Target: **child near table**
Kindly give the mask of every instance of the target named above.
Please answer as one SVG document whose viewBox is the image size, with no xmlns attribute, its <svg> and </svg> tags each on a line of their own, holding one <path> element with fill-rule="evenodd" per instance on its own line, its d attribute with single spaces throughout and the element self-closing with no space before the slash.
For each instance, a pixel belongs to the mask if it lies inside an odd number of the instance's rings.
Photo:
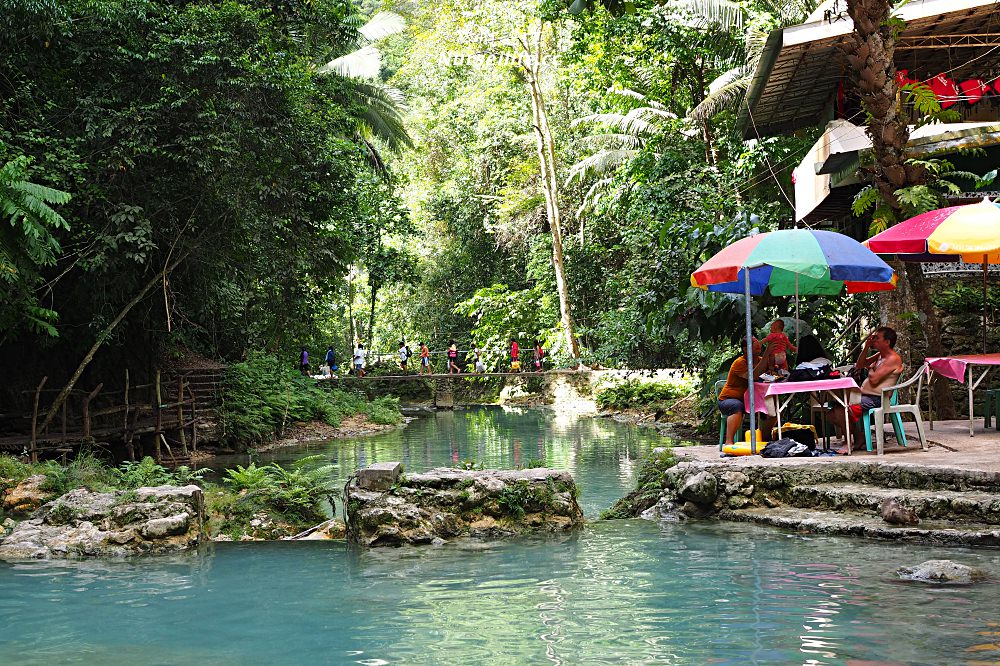
<svg viewBox="0 0 1000 666">
<path fill-rule="evenodd" d="M 788 370 L 787 357 L 786 353 L 788 349 L 795 353 L 798 349 L 793 345 L 783 331 L 785 326 L 783 320 L 777 319 L 771 325 L 769 335 L 765 337 L 764 342 L 767 346 L 771 361 L 768 371 L 773 374 L 780 372 L 787 374 Z"/>
</svg>

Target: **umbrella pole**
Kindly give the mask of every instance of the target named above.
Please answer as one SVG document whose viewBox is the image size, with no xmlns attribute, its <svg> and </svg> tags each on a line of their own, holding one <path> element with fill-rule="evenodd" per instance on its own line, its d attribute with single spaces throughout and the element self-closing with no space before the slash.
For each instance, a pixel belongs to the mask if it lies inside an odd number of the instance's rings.
<svg viewBox="0 0 1000 666">
<path fill-rule="evenodd" d="M 987 354 L 987 318 L 988 296 L 988 284 L 987 280 L 988 276 L 988 255 L 984 254 L 983 257 L 983 313 L 982 317 L 983 339 L 983 353 Z"/>
<path fill-rule="evenodd" d="M 744 266 L 744 290 L 746 309 L 746 353 L 748 372 L 748 388 L 750 423 L 750 434 L 751 454 L 756 454 L 756 432 L 754 371 L 752 323 L 751 312 L 751 295 L 750 270 L 749 266 Z"/>
<path fill-rule="evenodd" d="M 799 307 L 799 283 L 798 272 L 795 275 L 795 317 L 796 341 L 795 345 L 797 350 L 799 345 L 800 339 L 799 320 L 800 322 Z M 795 360 L 798 360 L 797 355 Z"/>
</svg>

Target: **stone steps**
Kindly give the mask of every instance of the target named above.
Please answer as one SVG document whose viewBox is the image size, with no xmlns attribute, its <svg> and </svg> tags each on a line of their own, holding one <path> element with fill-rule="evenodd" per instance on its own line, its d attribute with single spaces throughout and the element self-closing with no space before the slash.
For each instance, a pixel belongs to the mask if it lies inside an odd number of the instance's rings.
<svg viewBox="0 0 1000 666">
<path fill-rule="evenodd" d="M 885 499 L 894 499 L 903 506 L 913 510 L 922 521 L 935 520 L 1000 526 L 1000 494 L 981 491 L 928 490 L 907 488 L 891 488 L 853 483 L 820 483 L 818 484 L 796 485 L 788 490 L 784 503 L 794 507 L 825 511 L 851 512 L 874 515 L 880 519 L 880 506 Z"/>
<path fill-rule="evenodd" d="M 863 537 L 954 546 L 979 546 L 1000 547 L 1000 526 L 993 524 L 966 522 L 961 523 L 927 520 L 916 526 L 896 526 L 888 524 L 878 516 L 853 513 L 844 513 L 785 506 L 772 508 L 762 507 L 748 508 L 736 510 L 726 509 L 719 512 L 718 517 L 724 520 L 758 524 L 812 533 Z"/>
</svg>

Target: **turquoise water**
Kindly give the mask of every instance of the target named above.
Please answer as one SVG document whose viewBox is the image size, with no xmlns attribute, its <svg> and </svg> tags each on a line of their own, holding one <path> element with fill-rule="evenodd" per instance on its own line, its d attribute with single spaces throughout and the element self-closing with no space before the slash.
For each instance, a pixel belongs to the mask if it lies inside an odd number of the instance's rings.
<svg viewBox="0 0 1000 666">
<path fill-rule="evenodd" d="M 366 664 L 748 664 L 924 664 L 991 663 L 1000 658 L 1000 590 L 995 582 L 969 587 L 930 588 L 897 582 L 893 569 L 933 557 L 949 557 L 1000 573 L 1000 552 L 917 547 L 828 537 L 811 537 L 754 527 L 710 523 L 660 524 L 638 520 L 596 523 L 577 534 L 519 539 L 501 543 L 457 542 L 438 547 L 361 551 L 333 542 L 220 543 L 197 554 L 121 562 L 27 563 L 0 567 L 0 664 L 189 664 L 198 661 L 225 664 L 361 663 Z M 520 433 L 522 455 L 540 448 L 587 478 L 583 493 L 608 492 L 630 476 L 635 454 L 655 441 L 627 427 L 596 421 L 551 422 L 533 412 L 522 416 L 500 413 L 485 432 Z M 475 433 L 484 432 L 479 411 L 435 419 L 388 436 L 311 448 L 335 456 L 344 467 L 361 449 L 369 460 L 406 452 L 413 467 L 439 464 L 439 450 L 480 453 Z M 506 445 L 486 443 L 479 458 L 513 459 L 513 440 Z"/>
<path fill-rule="evenodd" d="M 376 462 L 400 461 L 407 472 L 419 472 L 442 466 L 451 467 L 468 461 L 489 468 L 509 469 L 543 461 L 546 466 L 570 471 L 581 490 L 580 503 L 587 517 L 595 517 L 615 500 L 631 490 L 638 463 L 651 448 L 664 445 L 665 440 L 649 429 L 641 429 L 602 419 L 580 418 L 546 410 L 524 409 L 477 408 L 468 410 L 444 411 L 418 418 L 404 428 L 371 437 L 313 443 L 254 456 L 258 462 L 288 463 L 305 455 L 321 455 L 317 464 L 333 464 L 340 485 L 357 469 Z M 216 468 L 248 463 L 247 457 L 218 458 L 213 464 Z"/>
</svg>

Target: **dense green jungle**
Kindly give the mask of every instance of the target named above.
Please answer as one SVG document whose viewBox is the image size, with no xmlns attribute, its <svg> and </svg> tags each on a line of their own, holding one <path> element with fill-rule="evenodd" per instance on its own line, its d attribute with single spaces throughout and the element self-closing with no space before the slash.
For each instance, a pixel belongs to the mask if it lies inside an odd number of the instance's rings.
<svg viewBox="0 0 1000 666">
<path fill-rule="evenodd" d="M 716 11 L 682 0 L 595 3 L 406 1 L 2 0 L 0 69 L 0 403 L 21 410 L 43 375 L 51 388 L 121 385 L 123 368 L 138 382 L 190 354 L 231 364 L 267 354 L 294 369 L 304 347 L 319 359 L 329 345 L 345 360 L 356 341 L 390 356 L 404 339 L 412 346 L 482 348 L 487 367 L 500 368 L 511 336 L 527 349 L 538 339 L 555 367 L 715 368 L 734 351 L 744 315 L 742 299 L 691 289 L 690 272 L 720 248 L 753 231 L 791 225 L 791 170 L 815 139 L 817 130 L 747 142 L 737 136 L 734 122 L 768 30 L 802 21 L 816 3 L 750 0 Z M 878 310 L 873 297 L 804 299 L 801 315 L 831 341 L 861 312 Z M 790 299 L 761 299 L 753 305 L 758 323 L 792 311 Z M 951 291 L 947 301 L 960 311 L 975 308 L 975 292 Z M 869 222 L 860 219 L 854 231 L 864 237 Z"/>
</svg>

